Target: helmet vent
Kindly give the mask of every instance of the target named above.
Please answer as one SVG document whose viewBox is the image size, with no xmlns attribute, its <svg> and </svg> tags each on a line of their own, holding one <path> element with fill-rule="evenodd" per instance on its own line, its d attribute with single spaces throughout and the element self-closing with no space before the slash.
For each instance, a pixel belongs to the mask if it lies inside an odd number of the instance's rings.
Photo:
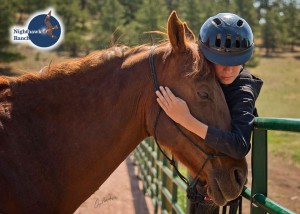
<svg viewBox="0 0 300 214">
<path fill-rule="evenodd" d="M 241 46 L 243 47 L 241 48 L 248 48 L 248 43 L 246 39 L 243 39 L 242 42 Z"/>
<path fill-rule="evenodd" d="M 213 18 L 213 22 L 217 25 L 220 25 L 221 23 L 221 22 L 219 18 L 215 18 L 214 20 Z"/>
<path fill-rule="evenodd" d="M 227 35 L 226 36 L 225 47 L 227 48 L 231 48 L 231 35 L 229 34 Z"/>
<path fill-rule="evenodd" d="M 240 19 L 239 21 L 238 19 L 237 26 L 240 27 L 243 25 L 243 21 Z"/>
<path fill-rule="evenodd" d="M 236 38 L 236 48 L 240 48 L 240 44 L 241 46 L 240 41 L 240 37 L 238 35 Z"/>
<path fill-rule="evenodd" d="M 218 47 L 222 46 L 221 45 L 221 34 L 217 34 L 215 42 L 215 46 Z"/>
</svg>

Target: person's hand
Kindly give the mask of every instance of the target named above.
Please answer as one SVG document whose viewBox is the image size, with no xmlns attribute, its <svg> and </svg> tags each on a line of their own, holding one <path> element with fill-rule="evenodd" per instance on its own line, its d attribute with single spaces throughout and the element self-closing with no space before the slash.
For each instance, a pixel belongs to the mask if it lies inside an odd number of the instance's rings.
<svg viewBox="0 0 300 214">
<path fill-rule="evenodd" d="M 191 115 L 190 111 L 185 101 L 174 95 L 168 87 L 163 88 L 165 87 L 160 86 L 160 92 L 158 89 L 156 92 L 157 97 L 158 95 L 157 101 L 161 107 L 165 112 L 168 116 L 176 122 L 184 126 L 188 121 Z"/>
</svg>

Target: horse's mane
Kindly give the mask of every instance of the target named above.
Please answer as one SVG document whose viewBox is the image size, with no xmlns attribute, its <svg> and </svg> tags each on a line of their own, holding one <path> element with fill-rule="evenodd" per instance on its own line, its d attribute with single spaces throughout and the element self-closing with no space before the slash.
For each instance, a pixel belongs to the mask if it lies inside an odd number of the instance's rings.
<svg viewBox="0 0 300 214">
<path fill-rule="evenodd" d="M 99 51 L 95 51 L 84 57 L 68 60 L 64 62 L 58 63 L 54 63 L 51 61 L 48 65 L 41 69 L 37 76 L 40 76 L 45 78 L 50 76 L 65 75 L 70 75 L 73 73 L 86 71 L 98 67 L 100 64 L 117 59 L 125 58 L 145 51 L 149 51 L 153 44 L 145 44 L 135 46 L 131 47 L 121 44 L 117 44 L 109 48 Z M 199 76 L 204 77 L 209 74 L 213 73 L 211 63 L 206 60 L 199 49 L 197 44 L 193 41 L 186 40 L 187 44 L 191 48 L 189 48 L 193 53 L 194 58 L 193 61 L 193 70 L 187 73 L 187 76 Z M 171 46 L 167 38 L 160 42 L 153 45 L 158 47 L 167 46 L 167 50 L 162 58 L 165 59 L 172 51 Z M 166 33 L 158 31 L 152 31 L 148 33 L 153 33 L 167 35 Z"/>
<path fill-rule="evenodd" d="M 50 76 L 62 74 L 71 74 L 75 72 L 85 71 L 96 67 L 103 63 L 117 59 L 125 58 L 141 52 L 149 50 L 151 46 L 150 44 L 143 44 L 134 47 L 130 47 L 125 45 L 115 45 L 107 49 L 102 50 L 98 51 L 95 51 L 84 57 L 68 60 L 64 62 L 58 63 L 53 63 L 51 62 L 46 66 L 39 71 L 42 76 Z M 159 46 L 161 46 L 165 44 L 160 43 Z"/>
</svg>

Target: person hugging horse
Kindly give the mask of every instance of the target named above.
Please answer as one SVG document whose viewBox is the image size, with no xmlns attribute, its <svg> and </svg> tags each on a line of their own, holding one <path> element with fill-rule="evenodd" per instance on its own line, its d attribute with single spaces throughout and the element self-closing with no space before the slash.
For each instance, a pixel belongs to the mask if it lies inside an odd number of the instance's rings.
<svg viewBox="0 0 300 214">
<path fill-rule="evenodd" d="M 191 114 L 188 106 L 185 101 L 173 94 L 169 87 L 160 86 L 160 90 L 156 91 L 157 101 L 167 115 L 180 125 L 204 139 L 205 144 L 214 149 L 236 159 L 244 158 L 250 150 L 250 140 L 253 127 L 254 119 L 257 115 L 255 103 L 264 81 L 252 75 L 244 69 L 244 64 L 249 60 L 253 53 L 254 46 L 252 30 L 246 20 L 232 13 L 220 13 L 212 17 L 208 18 L 202 26 L 200 30 L 198 43 L 201 51 L 207 60 L 213 64 L 216 76 L 220 84 L 226 99 L 230 112 L 232 121 L 231 124 L 231 131 L 224 131 L 204 123 L 200 121 Z M 200 96 L 208 96 L 206 93 Z M 213 100 L 213 97 L 208 98 Z"/>
</svg>

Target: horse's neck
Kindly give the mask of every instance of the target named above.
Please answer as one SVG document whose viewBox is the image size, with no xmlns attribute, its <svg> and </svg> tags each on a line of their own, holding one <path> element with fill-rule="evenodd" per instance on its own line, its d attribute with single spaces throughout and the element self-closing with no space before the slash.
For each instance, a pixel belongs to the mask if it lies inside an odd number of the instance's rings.
<svg viewBox="0 0 300 214">
<path fill-rule="evenodd" d="M 128 147 L 132 150 L 140 140 L 146 137 L 147 133 L 145 129 L 145 116 L 147 113 L 150 103 L 149 98 L 154 101 L 154 94 L 152 86 L 151 76 L 148 59 L 144 57 L 136 62 L 131 59 L 124 59 L 124 61 L 118 65 L 118 63 L 112 63 L 116 65 L 114 69 L 109 71 L 107 79 L 110 81 L 103 81 L 99 84 L 103 92 L 100 99 L 102 103 L 105 103 L 107 111 L 103 113 L 106 124 L 109 124 L 110 128 L 115 131 L 113 135 L 114 139 L 118 134 L 123 140 L 116 142 L 116 143 L 124 145 L 124 143 L 129 144 L 128 140 L 133 141 L 139 140 L 133 144 L 133 147 Z M 104 122 L 102 117 L 101 122 Z M 150 90 L 151 94 L 148 94 Z M 136 134 L 132 134 L 133 131 Z"/>
<path fill-rule="evenodd" d="M 98 140 L 90 143 L 96 153 L 96 163 L 89 172 L 91 177 L 94 176 L 94 184 L 100 186 L 108 177 L 139 143 L 143 139 L 148 135 L 146 128 L 146 116 L 149 112 L 150 104 L 155 102 L 153 89 L 149 67 L 148 60 L 144 58 L 133 64 L 126 61 L 131 59 L 127 59 L 121 64 L 115 63 L 116 67 L 111 69 L 100 82 L 95 81 L 94 83 L 99 89 L 98 97 L 91 98 L 98 101 L 95 108 L 99 105 L 99 110 L 96 118 L 99 128 L 95 130 L 95 134 Z M 91 189 L 90 192 L 91 194 L 96 189 Z M 131 64 L 128 68 L 126 63 Z"/>
<path fill-rule="evenodd" d="M 84 130 L 78 132 L 82 132 L 79 137 L 89 147 L 98 152 L 93 152 L 94 157 L 90 154 L 85 158 L 87 162 L 97 162 L 92 168 L 91 174 L 98 174 L 93 178 L 97 179 L 98 184 L 104 182 L 108 177 L 117 167 L 130 153 L 148 134 L 146 128 L 146 115 L 149 114 L 150 105 L 155 102 L 155 95 L 153 89 L 147 52 L 138 60 L 130 57 L 123 60 L 116 60 L 110 63 L 109 71 L 103 71 L 100 65 L 100 70 L 95 72 L 105 72 L 102 77 L 97 79 L 97 73 L 93 78 L 88 88 L 97 89 L 93 96 L 81 97 L 77 99 L 83 99 L 85 103 L 89 104 L 84 110 L 85 114 L 80 116 L 83 118 L 77 118 L 82 124 L 87 116 L 93 120 L 84 125 L 88 129 L 94 129 L 93 132 Z M 93 115 L 91 111 L 97 111 Z M 87 90 L 86 94 L 90 94 Z"/>
</svg>

